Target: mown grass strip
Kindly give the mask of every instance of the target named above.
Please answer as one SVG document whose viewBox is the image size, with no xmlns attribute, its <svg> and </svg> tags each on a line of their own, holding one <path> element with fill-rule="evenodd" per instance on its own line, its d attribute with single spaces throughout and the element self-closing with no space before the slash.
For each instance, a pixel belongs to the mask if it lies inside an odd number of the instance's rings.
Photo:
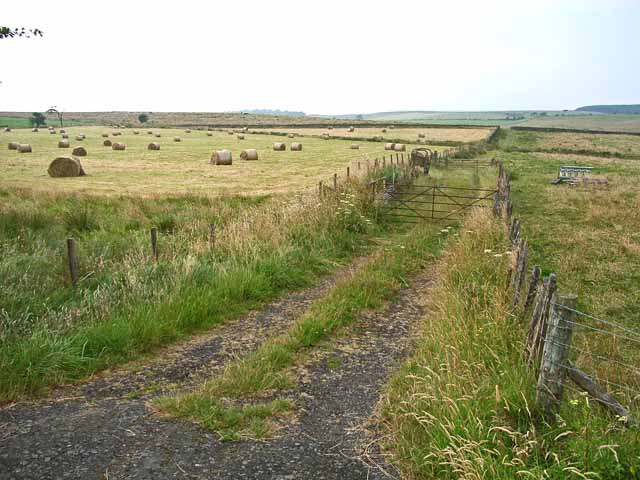
<svg viewBox="0 0 640 480">
<path fill-rule="evenodd" d="M 423 226 L 416 228 L 404 235 L 396 235 L 388 247 L 384 248 L 369 261 L 333 287 L 327 296 L 315 302 L 285 333 L 266 342 L 257 350 L 243 359 L 230 364 L 221 375 L 206 382 L 193 392 L 164 397 L 156 400 L 155 405 L 166 413 L 178 417 L 188 418 L 206 426 L 213 427 L 207 420 L 211 411 L 220 408 L 222 399 L 241 398 L 271 390 L 290 386 L 290 381 L 284 373 L 286 368 L 296 363 L 308 350 L 329 337 L 339 329 L 356 322 L 361 312 L 379 308 L 401 288 L 406 285 L 405 277 L 423 268 L 426 263 L 433 260 L 442 242 L 435 226 Z"/>
</svg>

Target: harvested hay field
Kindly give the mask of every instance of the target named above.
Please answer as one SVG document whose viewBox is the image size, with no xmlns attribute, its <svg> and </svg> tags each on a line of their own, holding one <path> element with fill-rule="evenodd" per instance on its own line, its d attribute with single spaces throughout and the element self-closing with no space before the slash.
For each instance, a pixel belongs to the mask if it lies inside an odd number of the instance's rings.
<svg viewBox="0 0 640 480">
<path fill-rule="evenodd" d="M 569 153 L 574 152 L 586 154 L 592 153 L 596 155 L 625 156 L 640 156 L 640 136 L 615 134 L 567 133 L 524 131 L 510 131 L 504 143 L 504 147 L 509 150 L 548 151 L 557 151 L 561 153 Z"/>
<path fill-rule="evenodd" d="M 127 145 L 125 152 L 103 147 L 102 127 L 81 127 L 86 136 L 83 145 L 92 155 L 83 158 L 83 166 L 89 174 L 79 181 L 75 179 L 50 178 L 47 173 L 48 166 L 60 153 L 57 137 L 36 134 L 27 129 L 14 130 L 9 133 L 0 133 L 0 141 L 6 145 L 10 141 L 33 144 L 33 153 L 26 157 L 6 148 L 0 152 L 0 165 L 3 171 L 0 187 L 50 192 L 87 193 L 106 195 L 128 195 L 187 194 L 214 196 L 230 194 L 255 195 L 301 191 L 317 187 L 319 180 L 328 181 L 334 173 L 342 174 L 348 165 L 352 164 L 352 173 L 356 170 L 358 160 L 384 155 L 383 143 L 363 142 L 358 151 L 350 150 L 352 142 L 345 140 L 325 140 L 305 137 L 303 150 L 298 152 L 285 151 L 279 152 L 273 151 L 274 136 L 247 133 L 244 141 L 240 144 L 235 137 L 219 131 L 210 132 L 210 137 L 205 130 L 194 130 L 180 142 L 166 141 L 159 151 L 148 150 L 148 136 L 134 135 L 132 129 L 123 129 L 117 140 Z M 247 162 L 236 162 L 222 169 L 209 164 L 213 151 L 227 149 L 239 160 L 241 151 L 251 148 L 257 150 L 259 161 Z M 159 129 L 163 138 L 171 139 L 184 133 L 184 129 Z M 79 127 L 69 127 L 68 131 L 73 137 L 79 133 Z"/>
<path fill-rule="evenodd" d="M 379 127 L 373 128 L 369 127 L 355 128 L 353 132 L 347 127 L 329 129 L 325 128 L 309 128 L 263 129 L 269 132 L 279 132 L 297 135 L 320 136 L 327 133 L 332 137 L 361 138 L 371 138 L 375 136 L 382 136 L 384 140 L 400 140 L 410 143 L 417 143 L 419 139 L 427 143 L 436 144 L 440 142 L 454 142 L 466 143 L 480 141 L 486 138 L 495 130 L 491 127 L 465 128 L 430 128 L 426 126 L 422 128 L 397 128 L 390 129 Z M 258 133 L 261 129 L 251 129 L 250 130 Z M 420 137 L 421 133 L 425 136 Z"/>
</svg>

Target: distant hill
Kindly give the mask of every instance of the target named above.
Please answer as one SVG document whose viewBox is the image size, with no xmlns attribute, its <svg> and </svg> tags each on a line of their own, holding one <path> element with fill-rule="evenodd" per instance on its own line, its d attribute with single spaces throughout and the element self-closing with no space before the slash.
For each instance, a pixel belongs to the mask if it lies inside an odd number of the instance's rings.
<svg viewBox="0 0 640 480">
<path fill-rule="evenodd" d="M 576 109 L 576 111 L 590 112 L 608 114 L 623 114 L 627 115 L 636 114 L 640 114 L 640 107 L 639 103 L 634 105 L 598 105 L 584 106 Z"/>
<path fill-rule="evenodd" d="M 290 111 L 284 110 L 284 111 L 276 109 L 277 110 L 267 109 L 253 109 L 251 110 L 245 110 L 242 112 L 259 115 L 266 115 L 289 116 L 306 116 L 306 113 L 301 111 Z"/>
</svg>

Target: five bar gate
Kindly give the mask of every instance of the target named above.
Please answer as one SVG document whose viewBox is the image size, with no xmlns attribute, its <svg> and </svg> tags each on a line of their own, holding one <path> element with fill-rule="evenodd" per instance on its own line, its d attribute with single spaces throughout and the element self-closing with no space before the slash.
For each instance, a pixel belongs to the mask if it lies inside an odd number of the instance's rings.
<svg viewBox="0 0 640 480">
<path fill-rule="evenodd" d="M 404 223 L 418 223 L 424 221 L 440 222 L 445 221 L 453 221 L 461 219 L 470 208 L 492 208 L 497 190 L 489 189 L 462 187 L 454 187 L 439 185 L 394 184 L 387 188 L 384 197 L 384 202 L 381 209 L 399 222 Z"/>
</svg>

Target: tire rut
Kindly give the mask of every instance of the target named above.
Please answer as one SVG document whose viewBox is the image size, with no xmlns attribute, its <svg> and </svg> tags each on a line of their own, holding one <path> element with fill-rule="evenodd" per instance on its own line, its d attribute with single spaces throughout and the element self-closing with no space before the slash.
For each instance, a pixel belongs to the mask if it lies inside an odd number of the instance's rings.
<svg viewBox="0 0 640 480">
<path fill-rule="evenodd" d="M 191 423 L 162 418 L 149 412 L 145 402 L 179 383 L 182 389 L 223 367 L 232 359 L 254 350 L 270 335 L 280 333 L 315 300 L 323 296 L 344 273 L 345 269 L 316 287 L 289 295 L 259 311 L 221 326 L 210 334 L 165 350 L 159 357 L 133 370 L 120 370 L 106 373 L 84 384 L 55 391 L 57 397 L 34 402 L 21 402 L 0 411 L 0 480 L 57 478 L 154 479 L 192 478 L 203 479 L 374 479 L 383 478 L 392 470 L 375 448 L 365 451 L 364 446 L 369 440 L 367 425 L 379 399 L 381 389 L 392 371 L 410 350 L 412 334 L 425 314 L 424 291 L 431 283 L 431 269 L 424 271 L 388 305 L 380 311 L 366 313 L 355 326 L 313 353 L 304 364 L 293 370 L 300 380 L 298 388 L 283 394 L 295 400 L 299 408 L 295 420 L 283 426 L 276 438 L 265 441 L 222 442 L 216 433 L 206 431 Z"/>
</svg>

